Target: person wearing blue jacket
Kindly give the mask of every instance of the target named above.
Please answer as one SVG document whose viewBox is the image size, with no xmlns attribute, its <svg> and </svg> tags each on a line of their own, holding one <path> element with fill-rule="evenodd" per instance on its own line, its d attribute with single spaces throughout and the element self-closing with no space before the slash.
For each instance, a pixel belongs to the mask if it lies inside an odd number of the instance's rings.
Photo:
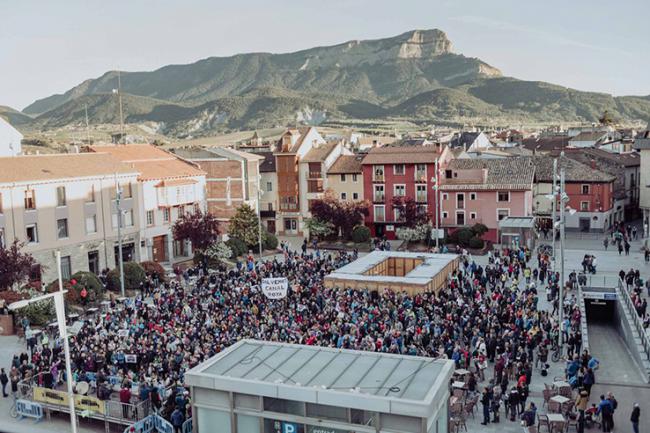
<svg viewBox="0 0 650 433">
<path fill-rule="evenodd" d="M 601 415 L 602 421 L 602 426 L 603 432 L 610 432 L 612 427 L 614 409 L 611 402 L 602 395 L 600 397 L 600 402 L 597 408 L 597 414 Z"/>
</svg>

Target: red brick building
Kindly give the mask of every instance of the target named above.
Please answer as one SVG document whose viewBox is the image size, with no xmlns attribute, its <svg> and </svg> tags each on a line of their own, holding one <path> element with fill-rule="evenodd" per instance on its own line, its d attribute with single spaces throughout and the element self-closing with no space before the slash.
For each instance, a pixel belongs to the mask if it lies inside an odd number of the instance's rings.
<svg viewBox="0 0 650 433">
<path fill-rule="evenodd" d="M 433 184 L 435 161 L 439 159 L 441 170 L 450 158 L 450 153 L 447 147 L 442 150 L 436 146 L 428 147 L 384 147 L 371 149 L 362 162 L 362 167 L 364 187 L 364 198 L 370 202 L 371 206 L 365 224 L 370 228 L 372 235 L 378 237 L 385 236 L 389 239 L 394 239 L 396 235 L 396 228 L 400 225 L 399 218 L 392 206 L 393 197 L 398 196 L 413 197 L 422 211 L 428 213 L 432 219 L 435 214 L 436 199 Z"/>
</svg>

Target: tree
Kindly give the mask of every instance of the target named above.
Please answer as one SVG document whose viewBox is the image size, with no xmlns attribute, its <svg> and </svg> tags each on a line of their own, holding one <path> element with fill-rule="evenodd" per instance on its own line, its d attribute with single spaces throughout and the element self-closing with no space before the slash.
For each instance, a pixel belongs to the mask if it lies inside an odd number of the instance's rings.
<svg viewBox="0 0 650 433">
<path fill-rule="evenodd" d="M 326 238 L 334 232 L 334 224 L 328 221 L 324 221 L 314 217 L 312 218 L 306 219 L 305 223 L 310 235 L 321 238 Z"/>
<path fill-rule="evenodd" d="M 259 244 L 259 221 L 256 213 L 253 208 L 246 204 L 242 204 L 236 211 L 235 215 L 230 219 L 229 228 L 229 235 L 243 241 L 250 250 Z M 265 242 L 265 231 L 262 232 L 262 242 Z"/>
<path fill-rule="evenodd" d="M 611 125 L 615 123 L 614 119 L 610 114 L 608 110 L 605 110 L 602 116 L 598 119 L 601 124 L 604 125 Z"/>
<path fill-rule="evenodd" d="M 421 224 L 414 227 L 409 227 L 405 226 L 397 228 L 396 233 L 398 239 L 406 241 L 407 243 L 412 242 L 422 241 L 427 239 L 432 228 L 431 224 L 425 223 L 426 224 Z"/>
<path fill-rule="evenodd" d="M 203 213 L 199 208 L 195 212 L 185 213 L 179 217 L 173 226 L 173 235 L 176 240 L 189 240 L 195 250 L 202 251 L 206 249 L 213 243 L 217 241 L 219 233 L 219 222 L 215 217 L 208 213 Z"/>
<path fill-rule="evenodd" d="M 3 290 L 9 289 L 27 280 L 30 274 L 31 269 L 36 263 L 34 259 L 30 254 L 20 252 L 23 244 L 15 240 L 8 248 L 0 248 L 0 289 Z"/>
<path fill-rule="evenodd" d="M 411 228 L 428 223 L 429 219 L 428 213 L 421 208 L 412 197 L 402 196 L 395 196 L 392 200 L 392 208 L 399 210 L 399 217 L 396 221 L 401 223 L 405 226 Z"/>
<path fill-rule="evenodd" d="M 229 246 L 224 242 L 217 242 L 212 245 L 207 249 L 205 251 L 205 256 L 210 260 L 218 262 L 222 262 L 229 259 L 232 256 L 233 252 Z"/>
<path fill-rule="evenodd" d="M 334 233 L 339 233 L 346 239 L 350 239 L 353 228 L 363 222 L 364 217 L 368 215 L 369 203 L 365 201 L 344 202 L 337 199 L 331 191 L 327 191 L 323 199 L 314 200 L 310 210 L 314 218 L 332 223 L 334 227 Z"/>
</svg>

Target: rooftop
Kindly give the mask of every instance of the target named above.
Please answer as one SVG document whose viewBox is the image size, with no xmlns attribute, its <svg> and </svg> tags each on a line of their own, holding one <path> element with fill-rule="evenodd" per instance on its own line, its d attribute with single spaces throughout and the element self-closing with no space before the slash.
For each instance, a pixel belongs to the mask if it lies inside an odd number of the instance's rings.
<svg viewBox="0 0 650 433">
<path fill-rule="evenodd" d="M 361 163 L 365 155 L 363 154 L 359 154 L 355 155 L 340 155 L 338 158 L 330 168 L 327 174 L 333 174 L 362 173 L 362 165 Z"/>
<path fill-rule="evenodd" d="M 477 170 L 482 169 L 487 171 L 486 176 L 484 176 L 482 182 L 471 181 L 466 179 L 444 179 L 440 189 L 447 190 L 478 189 L 505 189 L 510 190 L 525 189 L 531 189 L 534 180 L 535 168 L 530 157 L 506 157 L 508 158 L 488 159 L 481 158 L 467 159 L 454 159 L 448 164 L 448 169 L 452 170 Z"/>
<path fill-rule="evenodd" d="M 340 143 L 332 141 L 334 142 L 327 142 L 322 144 L 314 145 L 301 160 L 303 162 L 323 162 L 328 156 L 336 147 Z"/>
<path fill-rule="evenodd" d="M 522 142 L 522 146 L 532 151 L 547 152 L 554 150 L 567 148 L 568 144 L 569 138 L 568 136 L 549 136 L 551 137 L 529 138 L 525 138 Z"/>
<path fill-rule="evenodd" d="M 259 152 L 258 154 L 264 158 L 260 163 L 260 173 L 269 173 L 276 172 L 276 160 L 275 156 L 271 150 L 267 152 Z"/>
<path fill-rule="evenodd" d="M 106 153 L 77 153 L 73 154 L 57 154 L 17 156 L 0 158 L 0 183 L 29 182 L 49 181 L 75 178 L 105 176 L 111 176 L 115 174 L 138 174 L 139 170 L 122 163 L 117 159 Z"/>
<path fill-rule="evenodd" d="M 569 139 L 569 141 L 597 141 L 601 139 L 608 134 L 607 131 L 582 131 L 577 135 Z"/>
<path fill-rule="evenodd" d="M 565 182 L 611 182 L 615 180 L 615 176 L 603 172 L 592 168 L 592 167 L 569 158 L 558 158 L 558 175 L 561 168 L 565 168 Z M 548 156 L 536 156 L 532 158 L 535 166 L 535 175 L 538 182 L 552 182 L 553 174 L 553 161 L 555 158 Z"/>
<path fill-rule="evenodd" d="M 429 416 L 439 398 L 444 397 L 453 369 L 453 362 L 421 357 L 310 346 L 252 340 L 242 340 L 186 373 L 185 377 L 188 384 L 192 386 L 251 394 L 334 406 L 373 410 L 380 412 L 419 416 Z"/>
<path fill-rule="evenodd" d="M 96 152 L 108 153 L 123 162 L 132 165 L 140 173 L 139 180 L 152 180 L 205 175 L 205 172 L 198 168 L 197 166 L 153 145 L 145 144 L 130 144 L 128 145 L 106 145 L 90 146 L 91 151 Z"/>
<path fill-rule="evenodd" d="M 384 147 L 372 148 L 363 160 L 361 164 L 395 164 L 418 163 L 433 163 L 439 158 L 440 154 L 437 148 L 433 147 L 413 147 L 409 146 L 395 147 Z"/>
</svg>

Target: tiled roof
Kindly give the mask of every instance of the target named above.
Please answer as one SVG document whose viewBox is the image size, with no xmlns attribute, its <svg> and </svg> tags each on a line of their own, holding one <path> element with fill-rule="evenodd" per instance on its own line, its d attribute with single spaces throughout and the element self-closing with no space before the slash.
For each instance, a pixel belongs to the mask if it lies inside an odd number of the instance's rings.
<svg viewBox="0 0 650 433">
<path fill-rule="evenodd" d="M 396 164 L 419 163 L 432 163 L 436 161 L 440 155 L 435 147 L 386 147 L 372 148 L 363 160 L 361 164 Z"/>
<path fill-rule="evenodd" d="M 259 152 L 259 155 L 265 158 L 260 163 L 260 173 L 276 172 L 276 159 L 274 153 L 270 151 L 268 152 Z"/>
<path fill-rule="evenodd" d="M 572 159 L 567 157 L 563 158 L 558 158 L 558 176 L 562 167 L 565 169 L 565 182 L 611 182 L 615 180 L 614 176 L 602 172 Z M 536 156 L 532 158 L 535 166 L 535 174 L 538 182 L 552 182 L 553 166 L 553 157 L 547 156 Z"/>
<path fill-rule="evenodd" d="M 466 189 L 479 190 L 481 189 L 486 190 L 498 189 L 505 190 L 527 190 L 532 188 L 535 170 L 530 157 L 510 157 L 512 158 L 494 159 L 457 159 L 450 161 L 447 169 L 454 171 L 485 169 L 487 174 L 482 181 L 471 181 L 460 179 L 445 179 L 441 187 L 442 190 L 462 190 Z"/>
<path fill-rule="evenodd" d="M 565 154 L 570 155 L 580 155 L 580 158 L 572 158 L 584 163 L 591 159 L 608 161 L 611 164 L 626 167 L 631 167 L 640 166 L 640 156 L 638 152 L 615 153 L 596 148 L 565 148 Z"/>
<path fill-rule="evenodd" d="M 480 132 L 463 132 L 458 136 L 454 137 L 450 142 L 450 147 L 462 147 L 464 146 L 469 147 L 473 144 L 476 139 L 480 134 Z"/>
<path fill-rule="evenodd" d="M 116 174 L 137 174 L 138 170 L 105 153 L 81 153 L 79 154 L 56 154 L 20 156 L 0 158 L 0 183 L 27 182 L 37 182 L 97 176 L 103 176 Z"/>
<path fill-rule="evenodd" d="M 634 142 L 634 148 L 640 150 L 646 149 L 650 149 L 650 130 L 638 134 Z"/>
<path fill-rule="evenodd" d="M 356 155 L 342 155 L 338 157 L 338 158 L 331 167 L 328 172 L 328 174 L 335 174 L 358 173 L 362 173 L 362 166 L 361 162 L 365 155 L 363 154 L 358 154 Z"/>
<path fill-rule="evenodd" d="M 116 158 L 135 167 L 138 172 L 140 172 L 139 180 L 169 179 L 173 178 L 204 175 L 206 173 L 193 164 L 178 157 L 155 146 L 146 144 L 134 144 L 130 145 L 96 146 L 91 146 L 91 150 L 95 152 L 104 152 L 112 155 Z"/>
<path fill-rule="evenodd" d="M 533 151 L 548 152 L 553 150 L 566 148 L 568 146 L 569 136 L 550 136 L 552 137 L 527 138 L 522 141 L 522 145 L 523 147 Z"/>
<path fill-rule="evenodd" d="M 320 144 L 313 147 L 309 151 L 301 160 L 303 162 L 323 162 L 331 152 L 335 149 L 339 142 L 325 142 L 327 143 Z"/>
<path fill-rule="evenodd" d="M 569 139 L 569 141 L 596 141 L 602 138 L 608 134 L 604 131 L 584 131 Z"/>
</svg>

